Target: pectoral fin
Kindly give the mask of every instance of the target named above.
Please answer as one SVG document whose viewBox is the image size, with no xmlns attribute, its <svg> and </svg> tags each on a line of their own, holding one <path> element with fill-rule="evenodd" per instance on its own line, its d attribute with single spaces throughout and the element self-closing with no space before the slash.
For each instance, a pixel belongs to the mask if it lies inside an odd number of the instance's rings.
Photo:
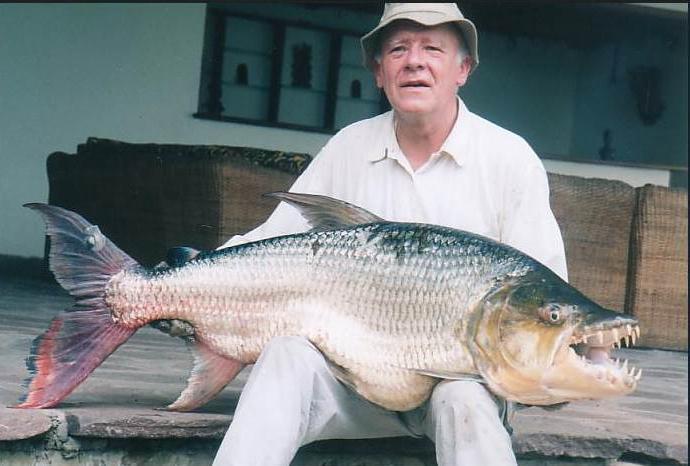
<svg viewBox="0 0 690 466">
<path fill-rule="evenodd" d="M 550 405 L 531 405 L 519 403 L 515 403 L 517 409 L 522 409 L 529 408 L 533 406 L 543 409 L 547 411 L 556 411 L 561 409 L 571 403 L 566 401 L 567 402 L 563 402 Z"/>
<path fill-rule="evenodd" d="M 223 357 L 212 351 L 204 344 L 198 343 L 192 346 L 194 357 L 194 366 L 189 377 L 187 386 L 175 402 L 167 406 L 167 410 L 182 411 L 190 411 L 206 403 L 221 391 L 240 371 L 245 366 L 241 362 Z"/>
<path fill-rule="evenodd" d="M 190 247 L 181 246 L 183 247 L 174 247 L 169 249 L 166 256 L 166 261 L 169 267 L 174 268 L 181 267 L 194 258 L 198 255 L 200 251 Z"/>
<path fill-rule="evenodd" d="M 410 369 L 414 372 L 419 374 L 436 378 L 451 380 L 465 380 L 472 381 L 485 384 L 487 382 L 480 376 L 475 374 L 471 374 L 459 372 L 444 371 L 440 370 L 416 369 Z"/>
<path fill-rule="evenodd" d="M 351 372 L 345 368 L 327 359 L 326 360 L 327 364 L 333 375 L 337 379 L 346 386 L 353 391 L 357 392 L 357 388 L 355 383 L 354 378 Z"/>
</svg>

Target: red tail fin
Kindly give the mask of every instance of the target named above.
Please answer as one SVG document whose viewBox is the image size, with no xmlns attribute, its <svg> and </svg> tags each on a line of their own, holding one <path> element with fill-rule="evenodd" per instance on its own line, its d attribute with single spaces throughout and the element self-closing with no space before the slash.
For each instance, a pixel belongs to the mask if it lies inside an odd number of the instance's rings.
<svg viewBox="0 0 690 466">
<path fill-rule="evenodd" d="M 26 206 L 39 212 L 45 220 L 47 233 L 51 237 L 50 268 L 59 283 L 76 299 L 75 305 L 55 318 L 46 332 L 35 340 L 27 365 L 32 374 L 27 395 L 17 408 L 42 408 L 55 406 L 71 392 L 120 345 L 126 341 L 137 329 L 115 324 L 104 300 L 105 288 L 111 277 L 123 270 L 137 266 L 136 262 L 119 249 L 94 226 L 75 213 L 64 209 L 43 204 L 27 204 Z"/>
</svg>

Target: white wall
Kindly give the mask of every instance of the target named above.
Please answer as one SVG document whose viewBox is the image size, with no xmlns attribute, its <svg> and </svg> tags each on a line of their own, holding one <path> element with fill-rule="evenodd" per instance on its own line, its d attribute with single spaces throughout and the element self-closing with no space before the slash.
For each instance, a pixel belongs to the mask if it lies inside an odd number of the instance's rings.
<svg viewBox="0 0 690 466">
<path fill-rule="evenodd" d="M 480 33 L 480 64 L 460 93 L 470 109 L 490 120 L 524 137 L 539 154 L 569 154 L 573 127 L 573 103 L 576 97 L 575 93 L 581 53 L 561 43 L 550 43 L 519 37 L 508 38 L 490 32 Z"/>
<path fill-rule="evenodd" d="M 74 152 L 78 144 L 93 136 L 137 142 L 151 142 L 236 145 L 316 153 L 327 139 L 327 135 L 198 120 L 191 117 L 196 110 L 205 13 L 205 4 L 0 4 L 0 254 L 39 256 L 43 255 L 43 227 L 37 216 L 20 205 L 26 202 L 47 201 L 48 189 L 45 162 L 47 155 L 54 151 Z"/>
<path fill-rule="evenodd" d="M 575 124 L 572 134 L 572 155 L 596 154 L 603 143 L 603 131 L 608 128 L 612 131 L 612 143 L 616 150 L 615 159 L 651 164 L 664 159 L 664 165 L 686 165 L 688 149 L 687 129 L 688 125 L 688 67 L 687 44 L 676 43 L 672 45 L 668 43 L 668 38 L 657 37 L 652 39 L 633 38 L 619 45 L 617 55 L 613 44 L 598 47 L 583 58 L 574 110 Z M 640 65 L 647 66 L 656 66 L 661 70 L 660 95 L 665 108 L 661 116 L 653 125 L 644 125 L 638 115 L 636 100 L 629 84 L 628 70 Z"/>
<path fill-rule="evenodd" d="M 0 4 L 0 254 L 39 256 L 43 255 L 43 227 L 37 216 L 20 206 L 26 202 L 47 200 L 48 188 L 45 165 L 47 155 L 54 151 L 72 152 L 90 136 L 137 142 L 238 145 L 316 154 L 329 135 L 193 119 L 192 114 L 196 111 L 205 14 L 205 4 L 128 4 Z M 515 41 L 480 30 L 481 65 L 461 94 L 474 111 L 524 136 L 540 154 L 596 156 L 602 125 L 619 115 L 609 112 L 606 99 L 619 99 L 618 94 L 608 95 L 598 81 L 611 67 L 604 48 L 583 63 L 582 51 L 558 44 L 517 37 Z M 653 158 L 655 145 L 679 155 L 687 153 L 687 57 L 680 61 L 673 50 L 659 56 L 668 80 L 666 121 L 644 131 L 655 131 L 652 144 L 643 146 L 646 154 Z M 562 163 L 546 160 L 547 169 L 557 172 L 622 179 L 635 184 L 666 179 L 665 174 L 640 172 L 633 169 Z M 367 28 L 377 19 L 344 12 L 315 11 L 308 13 L 320 21 Z M 621 151 L 638 143 L 630 112 L 614 129 L 614 145 Z M 268 14 L 286 18 L 290 13 L 285 5 L 273 5 Z M 579 97 L 587 86 L 603 89 L 588 102 Z M 250 11 L 256 4 L 230 4 L 231 8 Z M 592 73 L 580 73 L 583 66 L 594 64 Z M 645 59 L 631 51 L 623 58 Z M 653 49 L 636 53 L 657 53 Z"/>
<path fill-rule="evenodd" d="M 588 178 L 594 178 L 613 179 L 622 181 L 634 187 L 640 187 L 646 184 L 651 184 L 661 186 L 669 186 L 670 182 L 670 171 L 663 169 L 646 168 L 589 163 L 545 159 L 543 162 L 545 169 L 549 172 L 565 175 L 578 176 Z"/>
</svg>

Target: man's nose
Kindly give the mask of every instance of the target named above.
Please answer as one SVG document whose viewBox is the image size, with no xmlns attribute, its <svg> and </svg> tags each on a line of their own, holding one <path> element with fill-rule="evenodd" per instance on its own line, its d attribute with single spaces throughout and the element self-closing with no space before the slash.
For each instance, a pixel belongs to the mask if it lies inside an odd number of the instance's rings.
<svg viewBox="0 0 690 466">
<path fill-rule="evenodd" d="M 407 59 L 405 65 L 407 69 L 414 70 L 419 69 L 424 67 L 424 59 L 421 47 L 414 46 L 409 49 L 407 56 Z"/>
</svg>

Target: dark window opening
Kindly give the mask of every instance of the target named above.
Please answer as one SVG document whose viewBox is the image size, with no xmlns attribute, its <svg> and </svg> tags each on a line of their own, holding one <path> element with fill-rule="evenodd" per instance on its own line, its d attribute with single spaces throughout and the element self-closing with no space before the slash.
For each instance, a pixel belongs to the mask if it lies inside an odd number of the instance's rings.
<svg viewBox="0 0 690 466">
<path fill-rule="evenodd" d="M 239 85 L 248 85 L 248 69 L 246 63 L 242 63 L 237 66 L 236 70 L 235 79 L 235 83 Z"/>
<path fill-rule="evenodd" d="M 310 45 L 303 43 L 292 47 L 292 58 L 293 60 L 291 73 L 292 79 L 292 87 L 311 88 L 312 71 L 311 66 L 312 51 Z"/>
<path fill-rule="evenodd" d="M 361 83 L 360 81 L 356 79 L 352 81 L 350 89 L 350 96 L 353 98 L 357 99 L 361 98 Z"/>
</svg>

